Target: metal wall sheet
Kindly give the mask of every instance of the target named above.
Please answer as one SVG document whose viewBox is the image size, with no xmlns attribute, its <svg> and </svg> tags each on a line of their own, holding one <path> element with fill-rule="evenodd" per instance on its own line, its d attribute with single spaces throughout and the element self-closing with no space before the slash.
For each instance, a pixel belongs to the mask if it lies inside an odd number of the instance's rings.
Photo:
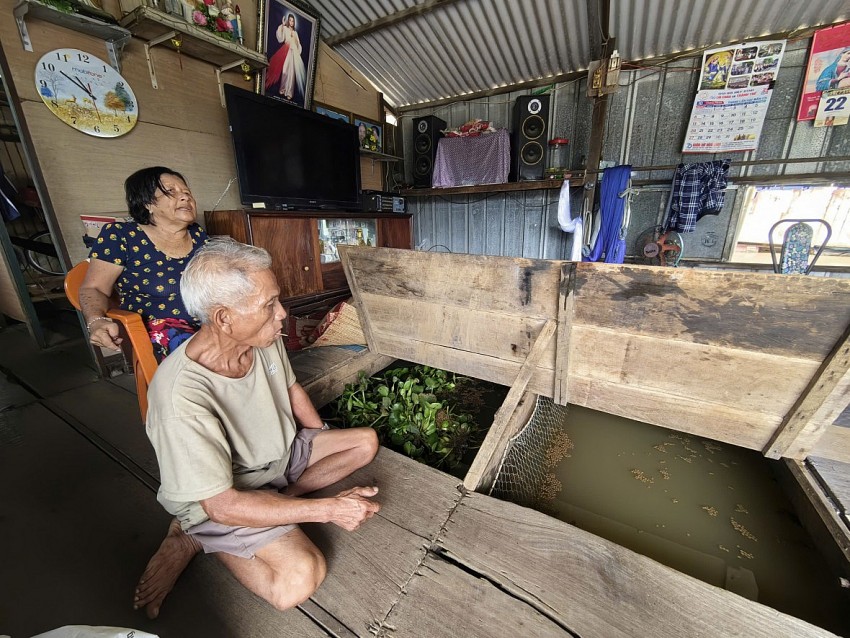
<svg viewBox="0 0 850 638">
<path fill-rule="evenodd" d="M 411 198 L 410 209 L 414 214 L 414 244 L 425 249 L 440 244 L 455 252 L 557 259 L 568 258 L 572 236 L 561 232 L 557 224 L 557 191 L 534 191 L 523 193 L 493 193 L 445 197 Z M 696 89 L 700 57 L 676 61 L 655 69 L 625 72 L 621 76 L 621 89 L 610 97 L 603 158 L 621 164 L 629 163 L 636 167 L 716 159 L 713 155 L 682 155 L 681 150 Z M 788 44 L 788 53 L 779 72 L 758 151 L 728 154 L 734 161 L 729 176 L 753 176 L 767 176 L 850 171 L 850 162 L 829 161 L 830 157 L 850 155 L 850 126 L 814 129 L 811 122 L 796 122 L 796 110 L 810 39 Z M 583 80 L 555 85 L 551 92 L 550 133 L 570 136 L 573 167 L 582 166 L 586 156 L 593 102 L 585 96 L 586 84 Z M 446 120 L 450 127 L 457 127 L 473 117 L 492 120 L 495 126 L 509 128 L 512 102 L 522 91 L 405 114 L 401 121 L 405 138 L 407 179 L 410 184 L 412 121 L 415 116 L 433 113 Z M 722 215 L 705 217 L 699 223 L 696 232 L 684 236 L 686 256 L 712 261 L 721 260 L 733 235 L 744 190 L 729 189 Z M 663 221 L 674 170 L 669 169 L 635 173 L 635 180 L 650 180 L 658 184 L 641 189 L 633 200 L 632 219 L 627 238 L 627 253 L 633 256 L 636 236 L 644 229 Z M 735 160 L 799 158 L 804 157 L 824 158 L 822 163 L 736 167 Z M 572 216 L 578 215 L 583 190 L 572 188 Z"/>
</svg>

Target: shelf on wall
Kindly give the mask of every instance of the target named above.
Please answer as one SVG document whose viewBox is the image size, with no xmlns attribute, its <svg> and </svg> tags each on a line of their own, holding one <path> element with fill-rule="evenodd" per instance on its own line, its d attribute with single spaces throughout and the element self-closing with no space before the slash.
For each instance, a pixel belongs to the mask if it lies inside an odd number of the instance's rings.
<svg viewBox="0 0 850 638">
<path fill-rule="evenodd" d="M 120 72 L 120 57 L 123 46 L 131 39 L 131 32 L 119 25 L 78 13 L 67 13 L 35 0 L 22 0 L 14 7 L 13 11 L 24 50 L 32 52 L 33 48 L 26 25 L 26 18 L 35 18 L 45 21 L 95 37 L 105 41 L 110 64 Z"/>
<path fill-rule="evenodd" d="M 552 190 L 561 188 L 564 180 L 560 179 L 515 182 L 442 188 L 424 188 L 402 189 L 399 194 L 410 196 L 419 196 L 424 197 L 483 193 L 530 191 L 535 190 Z M 581 187 L 584 181 L 582 176 L 570 178 L 570 187 Z"/>
<path fill-rule="evenodd" d="M 179 49 L 180 53 L 215 65 L 221 96 L 222 106 L 224 106 L 224 98 L 220 78 L 221 72 L 246 64 L 250 71 L 258 71 L 269 65 L 265 55 L 232 41 L 224 39 L 207 30 L 189 23 L 182 18 L 150 7 L 139 6 L 120 20 L 120 24 L 128 29 L 135 36 L 147 41 L 144 46 L 153 88 L 159 88 L 150 51 L 153 46 L 162 45 L 175 51 L 179 51 L 175 41 L 180 41 Z"/>
<path fill-rule="evenodd" d="M 139 6 L 120 20 L 120 24 L 125 27 L 135 36 L 148 41 L 149 43 L 175 31 L 189 37 L 183 40 L 180 50 L 182 54 L 214 64 L 221 67 L 244 59 L 254 71 L 267 67 L 267 60 L 265 55 L 232 41 L 228 41 L 206 30 L 189 23 L 179 17 L 149 7 Z M 176 51 L 170 37 L 156 44 L 162 44 Z"/>
<path fill-rule="evenodd" d="M 361 156 L 366 157 L 375 161 L 383 161 L 387 162 L 398 161 L 403 161 L 402 157 L 392 155 L 374 151 L 362 149 L 360 151 Z"/>
</svg>

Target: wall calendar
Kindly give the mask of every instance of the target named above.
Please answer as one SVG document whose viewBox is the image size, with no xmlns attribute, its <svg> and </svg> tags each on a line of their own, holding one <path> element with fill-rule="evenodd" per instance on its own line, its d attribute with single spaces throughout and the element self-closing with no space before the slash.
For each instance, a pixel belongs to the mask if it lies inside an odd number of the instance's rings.
<svg viewBox="0 0 850 638">
<path fill-rule="evenodd" d="M 777 74 L 779 70 L 785 46 L 785 40 L 747 43 L 704 51 L 699 86 L 695 99 L 682 151 L 684 153 L 716 153 L 754 150 L 758 147 L 759 139 Z"/>
</svg>

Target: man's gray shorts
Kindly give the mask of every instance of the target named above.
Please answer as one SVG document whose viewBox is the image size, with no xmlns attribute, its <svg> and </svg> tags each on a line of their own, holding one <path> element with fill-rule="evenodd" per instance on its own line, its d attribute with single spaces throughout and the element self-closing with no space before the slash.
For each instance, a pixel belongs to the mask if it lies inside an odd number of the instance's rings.
<svg viewBox="0 0 850 638">
<path fill-rule="evenodd" d="M 206 553 L 223 552 L 245 558 L 253 558 L 256 552 L 269 543 L 295 529 L 297 525 L 287 525 L 259 528 L 227 526 L 208 520 L 187 530 L 202 546 Z M 323 430 L 305 428 L 298 431 L 293 442 L 290 459 L 286 472 L 264 487 L 271 489 L 283 489 L 288 485 L 297 481 L 306 468 L 311 455 L 313 438 Z"/>
</svg>

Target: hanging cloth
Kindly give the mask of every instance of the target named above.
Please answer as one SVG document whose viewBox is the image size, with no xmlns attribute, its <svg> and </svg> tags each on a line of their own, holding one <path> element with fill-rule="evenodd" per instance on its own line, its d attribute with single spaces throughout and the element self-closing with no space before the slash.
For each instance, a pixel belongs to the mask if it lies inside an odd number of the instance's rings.
<svg viewBox="0 0 850 638">
<path fill-rule="evenodd" d="M 571 219 L 570 192 L 570 186 L 569 179 L 565 179 L 561 188 L 559 196 L 558 209 L 558 224 L 562 231 L 573 234 L 569 261 L 582 261 L 583 228 L 583 224 L 582 215 L 578 215 L 575 219 Z"/>
<path fill-rule="evenodd" d="M 620 196 L 628 187 L 632 169 L 631 165 L 623 165 L 604 169 L 600 192 L 600 205 L 601 229 L 596 242 L 589 254 L 585 257 L 585 261 L 604 261 L 608 263 L 623 263 L 625 248 L 625 234 L 621 232 L 624 220 L 626 200 Z"/>
<path fill-rule="evenodd" d="M 723 207 L 727 182 L 727 176 L 731 159 L 689 164 L 679 164 L 674 175 L 669 206 L 669 217 L 665 227 L 683 233 L 693 232 L 698 220 L 707 215 L 719 215 Z"/>
</svg>

